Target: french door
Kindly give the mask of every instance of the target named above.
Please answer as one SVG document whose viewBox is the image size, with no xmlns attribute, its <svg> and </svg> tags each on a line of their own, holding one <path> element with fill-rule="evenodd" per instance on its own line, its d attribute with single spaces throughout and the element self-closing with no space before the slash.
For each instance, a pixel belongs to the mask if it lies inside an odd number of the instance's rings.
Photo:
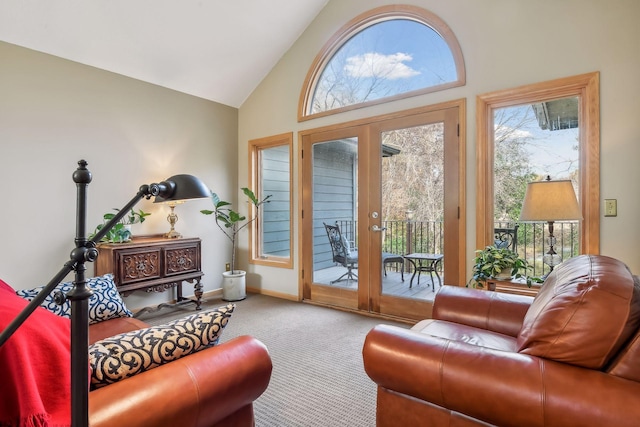
<svg viewBox="0 0 640 427">
<path fill-rule="evenodd" d="M 464 280 L 464 228 L 463 207 L 464 182 L 461 167 L 464 163 L 464 150 L 459 133 L 465 103 L 461 101 L 347 124 L 301 132 L 302 222 L 301 247 L 303 298 L 318 303 L 412 319 L 420 319 L 430 316 L 434 293 L 443 284 L 461 285 Z"/>
</svg>

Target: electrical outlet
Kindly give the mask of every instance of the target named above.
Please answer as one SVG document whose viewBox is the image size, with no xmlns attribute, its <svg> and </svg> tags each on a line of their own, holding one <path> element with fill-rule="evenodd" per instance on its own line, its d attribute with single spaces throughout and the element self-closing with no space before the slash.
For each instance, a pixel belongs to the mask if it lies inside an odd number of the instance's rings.
<svg viewBox="0 0 640 427">
<path fill-rule="evenodd" d="M 617 199 L 605 199 L 605 211 L 604 216 L 607 217 L 613 217 L 617 216 Z"/>
<path fill-rule="evenodd" d="M 225 265 L 225 269 L 226 271 L 230 271 L 230 263 L 226 263 Z"/>
</svg>

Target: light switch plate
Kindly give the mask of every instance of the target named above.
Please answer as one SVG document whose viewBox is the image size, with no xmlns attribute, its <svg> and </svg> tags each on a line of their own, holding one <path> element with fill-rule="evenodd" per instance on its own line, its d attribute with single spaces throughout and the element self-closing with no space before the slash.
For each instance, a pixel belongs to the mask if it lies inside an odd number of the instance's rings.
<svg viewBox="0 0 640 427">
<path fill-rule="evenodd" d="M 617 199 L 605 199 L 605 211 L 604 216 L 607 217 L 613 217 L 617 216 Z"/>
</svg>

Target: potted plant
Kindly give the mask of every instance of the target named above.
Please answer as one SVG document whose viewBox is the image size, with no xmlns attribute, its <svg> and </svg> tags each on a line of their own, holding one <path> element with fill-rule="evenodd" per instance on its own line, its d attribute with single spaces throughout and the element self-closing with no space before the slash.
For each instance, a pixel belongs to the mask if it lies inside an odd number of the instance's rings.
<svg viewBox="0 0 640 427">
<path fill-rule="evenodd" d="M 231 207 L 231 203 L 220 199 L 216 193 L 211 193 L 214 210 L 200 210 L 201 213 L 207 215 L 214 215 L 215 222 L 217 226 L 225 235 L 230 240 L 232 247 L 231 254 L 230 271 L 223 272 L 223 299 L 227 301 L 237 301 L 246 298 L 246 271 L 240 270 L 236 270 L 235 265 L 236 258 L 237 238 L 239 232 L 244 228 L 257 219 L 260 206 L 264 203 L 268 202 L 271 195 L 268 195 L 260 201 L 249 188 L 243 187 L 242 190 L 248 200 L 255 208 L 255 214 L 251 220 L 247 220 L 246 216 L 241 215 Z"/>
<path fill-rule="evenodd" d="M 144 212 L 142 209 L 138 210 L 130 209 L 132 210 L 119 221 L 101 240 L 101 242 L 118 243 L 122 243 L 130 241 L 132 236 L 131 229 L 131 225 L 144 222 L 147 216 L 151 215 L 151 213 Z M 109 221 L 114 218 L 116 214 L 112 213 L 105 213 L 103 216 L 104 223 L 98 225 L 94 231 L 95 232 L 88 237 L 91 238 Z M 120 209 L 114 209 L 117 213 Z"/>
<path fill-rule="evenodd" d="M 473 287 L 485 287 L 487 279 L 497 279 L 508 280 L 525 278 L 527 284 L 530 288 L 533 283 L 542 283 L 541 279 L 527 274 L 527 272 L 533 268 L 525 259 L 519 257 L 517 253 L 507 248 L 499 248 L 495 246 L 488 246 L 481 250 L 477 250 L 472 271 L 473 274 L 470 283 Z"/>
</svg>

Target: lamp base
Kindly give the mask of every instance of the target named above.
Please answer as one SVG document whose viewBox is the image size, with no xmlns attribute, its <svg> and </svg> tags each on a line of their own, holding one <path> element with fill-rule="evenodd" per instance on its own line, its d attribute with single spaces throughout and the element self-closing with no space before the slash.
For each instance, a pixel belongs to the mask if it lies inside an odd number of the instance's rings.
<svg viewBox="0 0 640 427">
<path fill-rule="evenodd" d="M 164 234 L 164 237 L 167 238 L 173 239 L 174 238 L 182 238 L 182 237 L 181 233 L 178 232 L 172 229 L 172 230 L 167 233 Z"/>
<path fill-rule="evenodd" d="M 174 201 L 169 202 L 170 212 L 167 217 L 167 220 L 170 224 L 170 231 L 164 234 L 164 238 L 180 238 L 183 236 L 179 232 L 175 231 L 175 225 L 178 220 L 178 215 L 175 214 L 174 209 L 178 202 Z"/>
</svg>

